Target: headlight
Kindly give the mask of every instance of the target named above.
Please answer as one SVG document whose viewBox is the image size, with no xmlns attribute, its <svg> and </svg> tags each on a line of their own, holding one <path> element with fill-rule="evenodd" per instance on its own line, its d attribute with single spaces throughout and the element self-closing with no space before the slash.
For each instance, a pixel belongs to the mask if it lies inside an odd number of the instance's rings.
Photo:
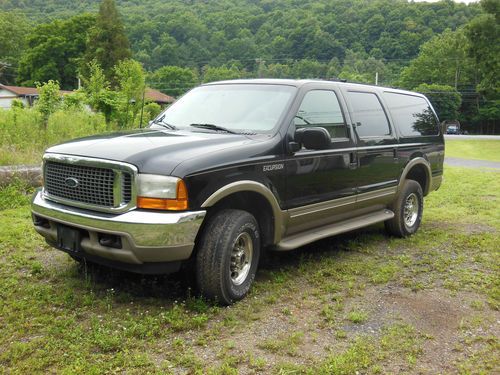
<svg viewBox="0 0 500 375">
<path fill-rule="evenodd" d="M 137 177 L 137 207 L 141 208 L 163 210 L 186 210 L 188 207 L 188 201 L 187 190 L 184 181 L 181 179 L 176 177 L 146 174 L 139 174 Z"/>
</svg>

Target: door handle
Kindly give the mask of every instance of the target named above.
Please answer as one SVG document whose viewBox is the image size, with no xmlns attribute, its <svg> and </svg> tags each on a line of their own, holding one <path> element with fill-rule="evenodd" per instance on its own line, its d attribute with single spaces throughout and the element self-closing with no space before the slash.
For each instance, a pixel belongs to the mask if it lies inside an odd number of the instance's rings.
<svg viewBox="0 0 500 375">
<path fill-rule="evenodd" d="M 355 169 L 358 167 L 358 163 L 357 156 L 355 152 L 350 152 L 349 155 L 349 169 Z"/>
</svg>

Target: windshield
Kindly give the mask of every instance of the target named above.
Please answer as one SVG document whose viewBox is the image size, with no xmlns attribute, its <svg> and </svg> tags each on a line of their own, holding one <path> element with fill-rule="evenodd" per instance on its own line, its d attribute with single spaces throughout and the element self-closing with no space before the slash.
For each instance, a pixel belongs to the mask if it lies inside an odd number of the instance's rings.
<svg viewBox="0 0 500 375">
<path fill-rule="evenodd" d="M 278 122 L 296 92 L 296 88 L 292 86 L 280 85 L 248 84 L 222 84 L 197 87 L 189 92 L 158 116 L 157 120 L 177 127 L 194 129 L 191 125 L 215 125 L 236 132 L 244 132 L 267 133 L 271 132 Z M 205 126 L 204 129 L 210 129 Z"/>
</svg>

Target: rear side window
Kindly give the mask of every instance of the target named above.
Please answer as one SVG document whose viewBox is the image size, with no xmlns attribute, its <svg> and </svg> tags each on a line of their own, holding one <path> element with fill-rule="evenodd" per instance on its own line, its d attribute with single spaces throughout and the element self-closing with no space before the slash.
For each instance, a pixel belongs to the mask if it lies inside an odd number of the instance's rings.
<svg viewBox="0 0 500 375">
<path fill-rule="evenodd" d="M 402 136 L 426 136 L 438 134 L 438 122 L 433 112 L 424 98 L 410 95 L 386 92 L 383 95 L 394 121 Z"/>
<path fill-rule="evenodd" d="M 335 92 L 326 90 L 310 90 L 304 97 L 301 104 L 294 121 L 297 128 L 308 127 L 324 127 L 330 134 L 331 138 L 348 138 L 347 128 L 339 102 Z"/>
<path fill-rule="evenodd" d="M 352 115 L 356 124 L 356 130 L 360 138 L 367 137 L 381 137 L 390 135 L 390 128 L 387 117 L 377 96 L 373 93 L 348 91 L 348 97 L 353 111 Z"/>
</svg>

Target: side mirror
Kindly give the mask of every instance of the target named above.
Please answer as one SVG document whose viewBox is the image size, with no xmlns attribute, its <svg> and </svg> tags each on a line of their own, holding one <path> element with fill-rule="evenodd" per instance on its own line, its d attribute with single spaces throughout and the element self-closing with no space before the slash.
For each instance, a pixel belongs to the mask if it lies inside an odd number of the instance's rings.
<svg viewBox="0 0 500 375">
<path fill-rule="evenodd" d="M 307 149 L 318 150 L 329 149 L 331 146 L 331 139 L 330 135 L 326 129 L 321 127 L 308 127 L 297 129 L 295 135 L 295 142 L 303 145 Z"/>
</svg>

